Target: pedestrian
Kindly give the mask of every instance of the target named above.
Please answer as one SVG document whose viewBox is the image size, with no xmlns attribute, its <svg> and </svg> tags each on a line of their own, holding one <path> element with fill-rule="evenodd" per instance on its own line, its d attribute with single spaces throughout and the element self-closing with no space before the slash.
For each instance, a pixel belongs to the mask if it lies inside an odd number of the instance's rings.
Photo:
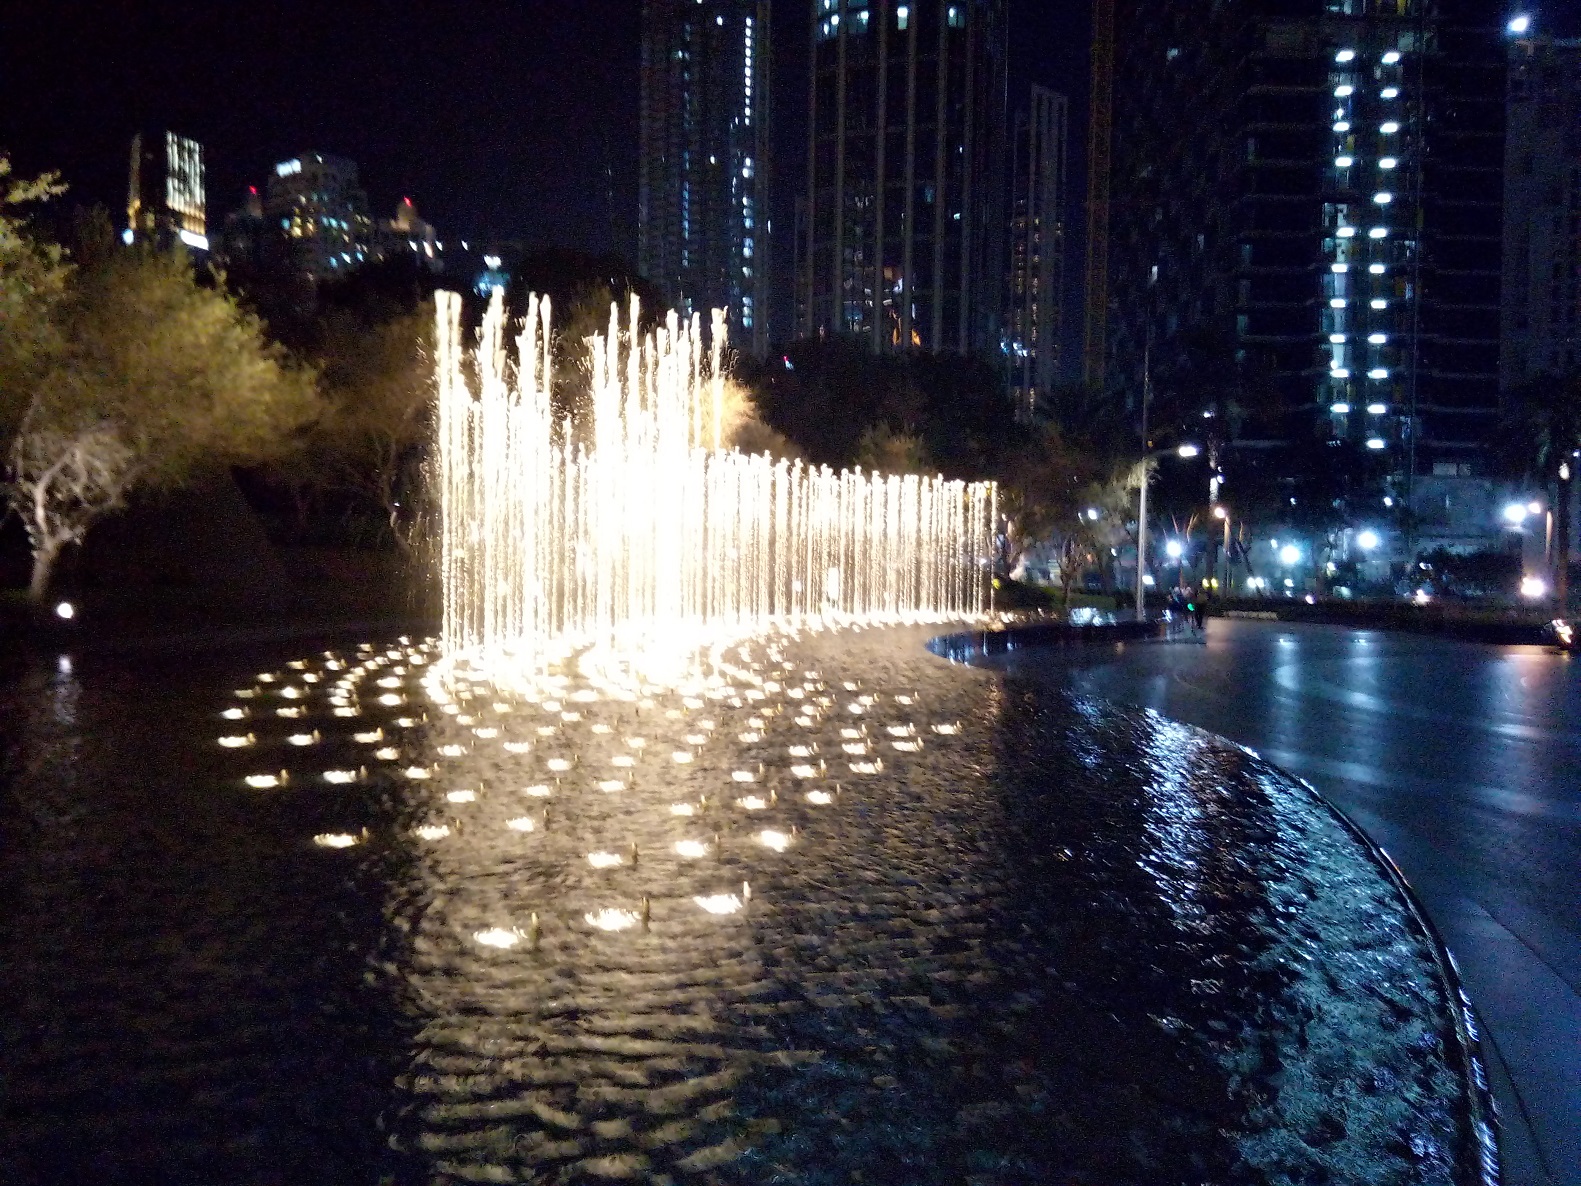
<svg viewBox="0 0 1581 1186">
<path fill-rule="evenodd" d="M 1194 632 L 1199 638 L 1203 638 L 1205 629 L 1205 590 L 1199 589 L 1189 604 L 1188 608 L 1192 616 Z"/>
</svg>

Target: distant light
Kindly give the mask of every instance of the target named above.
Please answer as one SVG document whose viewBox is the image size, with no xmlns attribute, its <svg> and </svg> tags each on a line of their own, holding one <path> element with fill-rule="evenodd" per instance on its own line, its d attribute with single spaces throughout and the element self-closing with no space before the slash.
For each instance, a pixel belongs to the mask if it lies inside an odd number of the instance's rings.
<svg viewBox="0 0 1581 1186">
<path fill-rule="evenodd" d="M 280 163 L 276 165 L 277 176 L 283 177 L 295 174 L 300 173 L 302 168 L 300 159 L 294 159 L 289 161 Z"/>
<path fill-rule="evenodd" d="M 1529 576 L 1522 579 L 1520 587 L 1521 596 L 1531 599 L 1539 599 L 1548 595 L 1548 585 L 1541 577 Z"/>
<path fill-rule="evenodd" d="M 1200 452 L 1199 447 L 1194 444 L 1183 444 L 1177 449 L 1178 456 L 1184 459 L 1188 459 L 1196 457 Z"/>
<path fill-rule="evenodd" d="M 1165 550 L 1167 555 L 1172 559 L 1180 559 L 1184 553 L 1184 545 L 1178 540 L 1172 539 L 1166 542 Z"/>
<path fill-rule="evenodd" d="M 1330 299 L 1330 307 L 1336 309 L 1342 309 L 1346 307 L 1347 303 L 1345 299 L 1336 297 Z"/>
<path fill-rule="evenodd" d="M 1351 126 L 1349 121 L 1336 121 L 1333 125 L 1333 131 L 1338 132 L 1348 132 Z"/>
<path fill-rule="evenodd" d="M 1385 64 L 1393 64 L 1399 62 L 1402 55 L 1397 51 L 1390 50 L 1383 55 L 1381 61 Z"/>
<path fill-rule="evenodd" d="M 1346 48 L 1337 52 L 1335 56 L 1335 61 L 1339 63 L 1343 63 L 1351 61 L 1356 57 L 1356 52 L 1354 49 Z"/>
<path fill-rule="evenodd" d="M 1345 334 L 1341 333 L 1333 333 L 1329 335 L 1329 342 L 1333 344 L 1341 344 L 1345 343 L 1347 339 Z"/>
<path fill-rule="evenodd" d="M 1400 128 L 1400 124 L 1395 121 L 1387 121 L 1380 125 L 1380 132 L 1384 134 L 1394 134 L 1398 132 Z"/>
<path fill-rule="evenodd" d="M 1519 503 L 1513 503 L 1506 506 L 1503 511 L 1504 518 L 1512 524 L 1519 525 L 1524 522 L 1529 512 L 1527 506 Z"/>
<path fill-rule="evenodd" d="M 1156 583 L 1155 579 L 1152 574 L 1147 574 L 1145 573 L 1142 578 L 1144 586 L 1154 586 Z"/>
<path fill-rule="evenodd" d="M 1369 343 L 1375 345 L 1381 345 L 1386 343 L 1387 339 L 1387 335 L 1382 332 L 1370 334 L 1368 338 Z"/>
<path fill-rule="evenodd" d="M 209 247 L 209 241 L 206 236 L 192 232 L 184 228 L 178 231 L 178 236 L 181 242 L 193 249 L 207 251 Z"/>
<path fill-rule="evenodd" d="M 1295 566 L 1301 560 L 1301 551 L 1299 547 L 1293 544 L 1287 544 L 1279 550 L 1279 558 L 1282 565 L 1289 566 Z"/>
<path fill-rule="evenodd" d="M 1335 157 L 1335 167 L 1343 168 L 1350 167 L 1354 162 L 1353 156 L 1345 155 Z"/>
<path fill-rule="evenodd" d="M 1387 413 L 1387 405 L 1383 403 L 1372 403 L 1367 406 L 1368 413 L 1375 415 L 1381 415 Z"/>
<path fill-rule="evenodd" d="M 1386 266 L 1381 263 L 1374 263 L 1369 265 L 1368 271 L 1372 274 L 1377 275 L 1385 274 Z"/>
<path fill-rule="evenodd" d="M 1354 227 L 1350 226 L 1342 226 L 1337 229 L 1337 237 L 1344 238 L 1353 237 L 1356 232 Z"/>
<path fill-rule="evenodd" d="M 1519 15 L 1508 21 L 1507 28 L 1510 33 L 1518 36 L 1526 34 L 1530 30 L 1531 20 L 1528 15 Z"/>
<path fill-rule="evenodd" d="M 1375 380 L 1382 380 L 1388 378 L 1389 373 L 1386 368 L 1374 368 L 1368 371 L 1368 378 Z"/>
<path fill-rule="evenodd" d="M 1542 505 L 1538 500 L 1533 500 L 1527 504 L 1527 508 L 1530 513 L 1535 515 L 1541 513 L 1542 509 Z"/>
<path fill-rule="evenodd" d="M 1389 205 L 1392 201 L 1392 193 L 1384 191 L 1373 194 L 1373 200 L 1375 204 L 1384 205 Z"/>
<path fill-rule="evenodd" d="M 60 601 L 55 608 L 55 613 L 58 618 L 69 621 L 75 617 L 76 611 L 74 605 L 68 601 Z"/>
<path fill-rule="evenodd" d="M 1381 450 L 1386 448 L 1386 442 L 1380 438 L 1375 437 L 1367 439 L 1366 447 L 1371 450 Z"/>
<path fill-rule="evenodd" d="M 1350 378 L 1350 372 L 1348 368 L 1343 367 L 1333 366 L 1331 370 L 1331 377 L 1338 379 L 1346 379 Z"/>
<path fill-rule="evenodd" d="M 1090 521 L 1096 521 L 1099 517 L 1100 513 L 1097 508 L 1089 508 L 1087 511 L 1087 516 Z"/>
<path fill-rule="evenodd" d="M 1388 228 L 1383 226 L 1376 226 L 1369 229 L 1368 236 L 1372 239 L 1382 239 L 1386 237 L 1388 233 Z"/>
<path fill-rule="evenodd" d="M 1331 272 L 1338 274 L 1343 274 L 1347 273 L 1349 269 L 1349 265 L 1345 263 L 1335 263 L 1331 265 Z"/>
<path fill-rule="evenodd" d="M 1395 505 L 1392 496 L 1385 496 L 1383 500 L 1384 506 L 1392 508 Z"/>
<path fill-rule="evenodd" d="M 1336 402 L 1331 405 L 1330 409 L 1331 413 L 1344 415 L 1350 413 L 1350 405 L 1346 402 Z"/>
<path fill-rule="evenodd" d="M 1380 97 L 1386 100 L 1391 100 L 1398 97 L 1399 91 L 1397 87 L 1386 87 L 1381 90 Z"/>
<path fill-rule="evenodd" d="M 1334 91 L 1335 96 L 1341 98 L 1347 97 L 1354 92 L 1354 87 L 1348 84 L 1344 84 L 1336 87 Z"/>
<path fill-rule="evenodd" d="M 1379 535 L 1373 530 L 1367 529 L 1357 534 L 1357 542 L 1359 547 L 1366 551 L 1370 551 L 1377 548 L 1381 542 Z"/>
<path fill-rule="evenodd" d="M 132 245 L 135 239 L 135 232 L 130 227 L 122 231 L 121 237 L 124 244 L 128 245 Z"/>
</svg>

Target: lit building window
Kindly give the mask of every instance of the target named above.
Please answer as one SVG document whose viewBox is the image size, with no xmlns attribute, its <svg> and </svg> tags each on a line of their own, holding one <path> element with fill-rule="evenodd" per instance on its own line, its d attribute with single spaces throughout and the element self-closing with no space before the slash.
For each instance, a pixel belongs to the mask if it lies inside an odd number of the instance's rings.
<svg viewBox="0 0 1581 1186">
<path fill-rule="evenodd" d="M 1380 93 L 1381 99 L 1390 100 L 1397 98 L 1399 94 L 1398 88 L 1390 86 L 1382 89 Z"/>
<path fill-rule="evenodd" d="M 1333 131 L 1340 133 L 1348 132 L 1352 126 L 1348 121 L 1340 120 L 1333 123 Z"/>
<path fill-rule="evenodd" d="M 1373 197 L 1373 201 L 1377 204 L 1382 205 L 1386 205 L 1392 202 L 1392 194 L 1388 192 L 1378 192 Z"/>
<path fill-rule="evenodd" d="M 897 28 L 902 31 L 908 30 L 909 24 L 909 6 L 905 5 L 899 5 L 896 10 L 896 18 Z"/>
<path fill-rule="evenodd" d="M 1330 412 L 1342 415 L 1349 413 L 1350 407 L 1348 403 L 1342 402 L 1337 402 L 1331 405 Z"/>
<path fill-rule="evenodd" d="M 1383 298 L 1375 298 L 1370 301 L 1370 308 L 1378 310 L 1386 309 L 1388 304 L 1387 300 Z"/>
<path fill-rule="evenodd" d="M 1353 157 L 1346 155 L 1335 157 L 1335 166 L 1339 168 L 1348 168 L 1355 162 Z"/>
<path fill-rule="evenodd" d="M 1379 162 L 1379 169 L 1389 170 L 1396 168 L 1398 164 L 1397 159 L 1392 157 L 1382 157 Z"/>
<path fill-rule="evenodd" d="M 1374 368 L 1368 371 L 1368 378 L 1375 380 L 1383 380 L 1388 378 L 1389 373 L 1387 369 L 1383 368 Z"/>
<path fill-rule="evenodd" d="M 1394 64 L 1400 61 L 1401 55 L 1398 51 L 1391 50 L 1385 53 L 1381 59 L 1384 64 Z"/>
<path fill-rule="evenodd" d="M 1384 274 L 1386 270 L 1386 266 L 1381 263 L 1371 263 L 1368 268 L 1369 273 L 1376 275 L 1380 275 Z"/>
<path fill-rule="evenodd" d="M 1354 49 L 1346 48 L 1337 52 L 1335 56 L 1335 61 L 1339 63 L 1344 63 L 1352 61 L 1356 57 L 1356 53 Z"/>
<path fill-rule="evenodd" d="M 1387 336 L 1383 333 L 1374 333 L 1369 335 L 1368 340 L 1370 344 L 1377 345 L 1385 344 L 1387 340 Z"/>
<path fill-rule="evenodd" d="M 1380 133 L 1390 135 L 1397 133 L 1400 127 L 1399 123 L 1395 121 L 1387 121 L 1380 125 Z"/>
<path fill-rule="evenodd" d="M 963 29 L 966 23 L 965 9 L 961 6 L 951 5 L 947 11 L 947 23 L 950 28 Z"/>
<path fill-rule="evenodd" d="M 1341 98 L 1350 96 L 1354 91 L 1354 87 L 1349 84 L 1343 84 L 1336 87 L 1334 91 L 1335 96 Z"/>
<path fill-rule="evenodd" d="M 1368 231 L 1369 238 L 1376 239 L 1381 239 L 1386 237 L 1388 232 L 1387 227 L 1375 226 Z"/>
</svg>

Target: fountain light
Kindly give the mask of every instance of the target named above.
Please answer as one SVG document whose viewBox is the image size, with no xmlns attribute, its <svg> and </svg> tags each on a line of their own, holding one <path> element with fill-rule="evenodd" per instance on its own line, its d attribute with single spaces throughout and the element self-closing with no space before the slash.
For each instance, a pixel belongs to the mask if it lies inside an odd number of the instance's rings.
<svg viewBox="0 0 1581 1186">
<path fill-rule="evenodd" d="M 691 817 L 695 815 L 696 811 L 694 805 L 687 803 L 673 803 L 670 808 L 670 814 L 674 816 L 685 817 Z"/>
<path fill-rule="evenodd" d="M 503 747 L 507 752 L 518 755 L 530 752 L 532 743 L 507 741 L 503 743 Z"/>
<path fill-rule="evenodd" d="M 672 761 L 677 764 L 689 764 L 693 762 L 695 756 L 689 751 L 674 751 L 671 755 Z"/>
<path fill-rule="evenodd" d="M 585 922 L 598 929 L 611 932 L 624 931 L 638 924 L 642 917 L 636 912 L 613 908 L 605 908 L 584 915 Z"/>
<path fill-rule="evenodd" d="M 817 777 L 819 772 L 817 767 L 805 764 L 798 764 L 791 766 L 790 771 L 793 776 L 799 779 L 807 779 Z"/>
<path fill-rule="evenodd" d="M 791 838 L 789 834 L 774 830 L 764 830 L 757 835 L 758 842 L 777 852 L 782 852 L 791 844 Z"/>
<path fill-rule="evenodd" d="M 306 710 L 300 707 L 288 706 L 275 709 L 275 715 L 282 718 L 295 719 L 306 715 Z"/>
<path fill-rule="evenodd" d="M 547 760 L 546 765 L 551 772 L 560 773 L 568 772 L 572 768 L 572 764 L 570 760 L 562 758 L 552 758 Z"/>
<path fill-rule="evenodd" d="M 374 756 L 377 760 L 384 761 L 391 761 L 398 760 L 402 754 L 398 747 L 383 747 L 374 751 Z"/>
<path fill-rule="evenodd" d="M 750 811 L 765 810 L 768 806 L 768 801 L 758 796 L 747 796 L 737 800 L 738 805 L 744 809 Z"/>
<path fill-rule="evenodd" d="M 619 866 L 624 863 L 621 854 L 604 851 L 597 851 L 587 854 L 587 860 L 594 869 L 604 869 Z"/>
<path fill-rule="evenodd" d="M 428 768 L 419 766 L 410 766 L 403 771 L 404 775 L 409 779 L 416 780 L 424 780 L 431 778 L 431 772 Z"/>
<path fill-rule="evenodd" d="M 348 784 L 358 781 L 360 771 L 336 769 L 324 771 L 322 777 L 324 781 L 333 784 Z"/>
<path fill-rule="evenodd" d="M 249 714 L 245 708 L 236 707 L 225 710 L 220 714 L 222 718 L 230 720 L 236 720 L 245 719 Z"/>
<path fill-rule="evenodd" d="M 384 739 L 384 734 L 382 728 L 369 731 L 353 733 L 353 740 L 362 744 L 372 744 L 380 742 Z"/>
<path fill-rule="evenodd" d="M 487 930 L 474 932 L 473 937 L 474 941 L 481 945 L 501 949 L 508 949 L 514 947 L 523 936 L 519 930 L 513 929 L 492 928 Z"/>
<path fill-rule="evenodd" d="M 549 797 L 552 793 L 551 789 L 548 785 L 538 784 L 525 787 L 523 793 L 532 797 Z"/>
<path fill-rule="evenodd" d="M 448 825 L 438 824 L 440 825 L 424 825 L 416 828 L 415 833 L 419 838 L 430 841 L 434 841 L 448 837 L 452 832 Z"/>
<path fill-rule="evenodd" d="M 347 833 L 318 833 L 313 838 L 314 844 L 321 847 L 340 849 L 351 847 L 359 843 L 361 836 Z"/>
<path fill-rule="evenodd" d="M 626 788 L 626 783 L 619 780 L 603 780 L 596 784 L 598 790 L 607 793 L 612 793 L 621 791 Z"/>
<path fill-rule="evenodd" d="M 320 735 L 316 729 L 313 733 L 295 734 L 291 735 L 286 739 L 290 745 L 300 747 L 310 746 L 318 743 L 321 739 Z"/>
<path fill-rule="evenodd" d="M 833 797 L 829 792 L 821 790 L 815 790 L 808 793 L 806 797 L 808 802 L 814 805 L 822 806 L 831 804 L 833 801 Z"/>
<path fill-rule="evenodd" d="M 466 803 L 475 802 L 477 797 L 476 792 L 470 789 L 459 789 L 451 791 L 446 794 L 446 801 L 453 803 Z"/>
<path fill-rule="evenodd" d="M 243 735 L 231 735 L 218 738 L 218 745 L 227 748 L 239 748 L 254 745 L 257 738 L 251 733 Z"/>
<path fill-rule="evenodd" d="M 396 693 L 385 693 L 378 697 L 378 703 L 382 705 L 391 707 L 400 705 L 404 702 L 403 697 Z"/>
<path fill-rule="evenodd" d="M 675 852 L 684 859 L 697 859 L 707 856 L 710 847 L 704 842 L 693 840 L 679 840 L 674 845 Z"/>
<path fill-rule="evenodd" d="M 732 772 L 732 780 L 739 783 L 751 783 L 756 781 L 757 776 L 755 772 L 748 770 L 737 770 Z"/>
<path fill-rule="evenodd" d="M 693 899 L 696 905 L 709 914 L 718 915 L 727 915 L 740 912 L 743 907 L 742 899 L 735 894 L 716 894 L 705 896 L 697 896 Z"/>
<path fill-rule="evenodd" d="M 333 708 L 333 715 L 339 718 L 352 718 L 360 715 L 360 711 L 357 707 L 343 706 Z"/>
<path fill-rule="evenodd" d="M 284 770 L 276 774 L 259 774 L 246 776 L 245 783 L 248 787 L 256 789 L 268 789 L 283 786 L 288 782 L 288 774 Z"/>
</svg>

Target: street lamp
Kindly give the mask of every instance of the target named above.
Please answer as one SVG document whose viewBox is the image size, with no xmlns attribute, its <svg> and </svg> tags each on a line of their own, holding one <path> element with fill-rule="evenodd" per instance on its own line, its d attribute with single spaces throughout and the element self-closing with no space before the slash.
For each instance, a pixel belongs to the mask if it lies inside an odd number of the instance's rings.
<svg viewBox="0 0 1581 1186">
<path fill-rule="evenodd" d="M 1381 539 L 1377 532 L 1370 529 L 1364 529 L 1357 536 L 1357 544 L 1364 551 L 1370 552 L 1374 550 L 1380 545 Z"/>
<path fill-rule="evenodd" d="M 1144 455 L 1140 488 L 1137 553 L 1137 571 L 1135 593 L 1135 612 L 1137 621 L 1145 620 L 1144 585 L 1144 574 L 1147 539 L 1147 513 L 1148 487 L 1150 479 L 1150 462 L 1163 457 L 1172 455 L 1185 459 L 1196 457 L 1200 451 L 1197 445 L 1188 443 L 1171 450 L 1157 450 Z"/>
</svg>

